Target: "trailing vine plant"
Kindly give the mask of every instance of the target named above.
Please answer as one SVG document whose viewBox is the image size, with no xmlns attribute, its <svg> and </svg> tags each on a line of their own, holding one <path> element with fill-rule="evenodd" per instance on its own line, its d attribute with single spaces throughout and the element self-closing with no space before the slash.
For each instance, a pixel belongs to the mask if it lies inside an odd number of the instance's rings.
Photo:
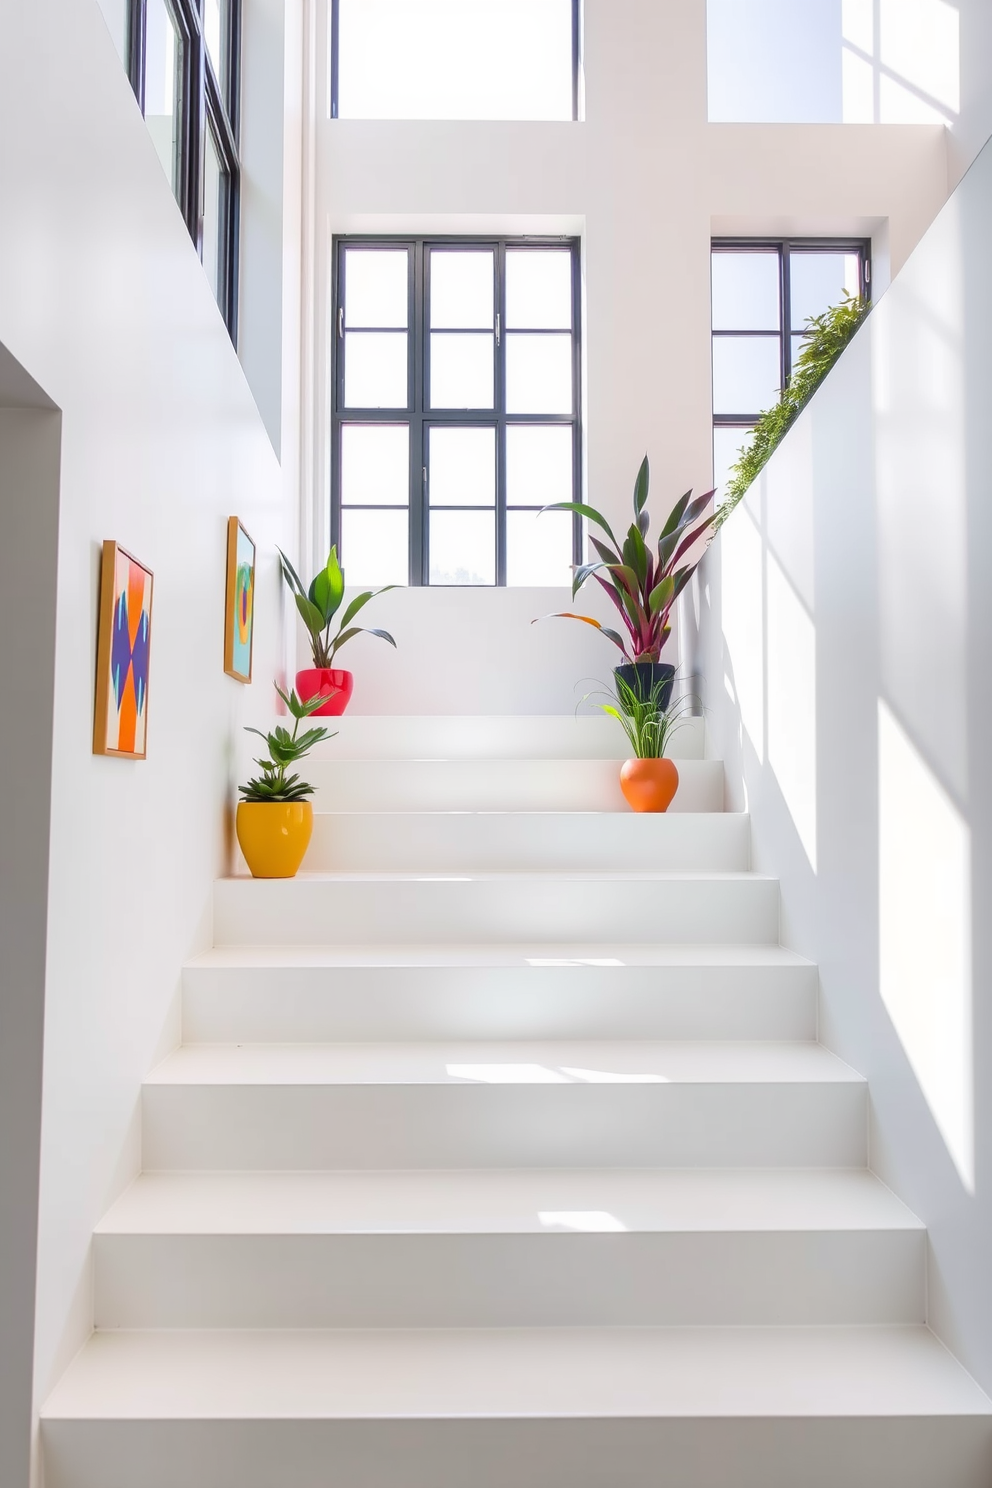
<svg viewBox="0 0 992 1488">
<path fill-rule="evenodd" d="M 808 320 L 803 335 L 803 344 L 787 386 L 777 404 L 762 413 L 752 432 L 751 442 L 740 450 L 737 462 L 732 466 L 723 501 L 716 515 L 714 530 L 721 526 L 765 465 L 773 452 L 862 323 L 870 307 L 870 301 L 846 294 L 841 303 Z"/>
</svg>

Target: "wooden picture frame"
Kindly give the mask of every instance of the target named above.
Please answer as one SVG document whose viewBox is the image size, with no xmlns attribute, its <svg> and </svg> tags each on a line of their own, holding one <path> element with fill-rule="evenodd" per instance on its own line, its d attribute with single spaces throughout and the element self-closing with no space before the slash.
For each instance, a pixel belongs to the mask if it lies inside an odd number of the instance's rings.
<svg viewBox="0 0 992 1488">
<path fill-rule="evenodd" d="M 146 759 L 153 580 L 153 572 L 113 540 L 103 542 L 98 623 L 93 752 L 98 755 L 138 760 Z"/>
<path fill-rule="evenodd" d="M 225 648 L 224 669 L 227 675 L 245 684 L 250 683 L 252 678 L 254 599 L 256 552 L 255 544 L 238 517 L 232 515 L 228 520 L 225 608 Z"/>
</svg>

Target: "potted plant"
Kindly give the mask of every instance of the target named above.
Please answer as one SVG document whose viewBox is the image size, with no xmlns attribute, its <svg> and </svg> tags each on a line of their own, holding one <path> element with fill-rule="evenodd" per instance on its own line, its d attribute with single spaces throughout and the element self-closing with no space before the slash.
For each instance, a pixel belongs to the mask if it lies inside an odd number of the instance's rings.
<svg viewBox="0 0 992 1488">
<path fill-rule="evenodd" d="M 256 759 L 263 773 L 238 788 L 242 798 L 237 807 L 236 830 L 239 843 L 253 878 L 292 878 L 299 869 L 312 835 L 313 823 L 312 805 L 305 797 L 313 794 L 313 786 L 300 780 L 298 774 L 286 775 L 289 767 L 299 762 L 317 744 L 333 736 L 325 727 L 312 728 L 299 735 L 300 722 L 320 709 L 321 696 L 302 702 L 293 690 L 287 695 L 277 685 L 276 689 L 294 719 L 292 734 L 281 724 L 268 734 L 252 727 L 245 730 L 265 739 L 269 757 Z"/>
<path fill-rule="evenodd" d="M 352 625 L 354 618 L 372 598 L 397 586 L 392 585 L 359 594 L 347 605 L 331 636 L 331 628 L 344 597 L 345 577 L 337 557 L 336 546 L 332 547 L 326 564 L 307 589 L 287 556 L 279 549 L 283 577 L 293 593 L 296 605 L 309 635 L 314 666 L 296 673 L 296 690 L 303 700 L 320 698 L 321 702 L 313 711 L 318 716 L 338 716 L 344 713 L 353 691 L 353 675 L 348 671 L 333 667 L 336 652 L 357 634 L 366 633 L 379 637 L 395 647 L 395 640 L 387 631 Z"/>
<path fill-rule="evenodd" d="M 626 631 L 626 637 L 589 616 L 564 611 L 550 618 L 573 618 L 597 628 L 619 648 L 624 660 L 615 670 L 620 699 L 626 698 L 621 686 L 643 700 L 654 697 L 659 684 L 664 684 L 657 700 L 662 713 L 670 701 L 676 666 L 659 660 L 670 633 L 672 608 L 700 561 L 681 561 L 715 521 L 715 514 L 702 515 L 715 492 L 710 491 L 692 501 L 691 490 L 675 504 L 660 535 L 656 551 L 647 545 L 649 518 L 646 508 L 649 485 L 649 462 L 646 454 L 638 472 L 633 494 L 634 519 L 622 544 L 618 542 L 603 514 L 586 504 L 574 502 L 555 503 L 543 509 L 576 512 L 598 525 L 610 542 L 589 534 L 599 559 L 576 566 L 572 587 L 572 598 L 589 578 L 593 577 L 616 607 Z"/>
<path fill-rule="evenodd" d="M 664 754 L 672 735 L 679 727 L 689 704 L 686 699 L 673 710 L 666 710 L 661 701 L 667 690 L 670 695 L 672 683 L 667 677 L 656 682 L 646 698 L 615 672 L 616 686 L 615 703 L 598 703 L 605 713 L 617 719 L 627 736 L 634 756 L 625 761 L 620 770 L 620 786 L 627 802 L 636 812 L 665 812 L 678 789 L 679 775 L 675 763 Z"/>
</svg>

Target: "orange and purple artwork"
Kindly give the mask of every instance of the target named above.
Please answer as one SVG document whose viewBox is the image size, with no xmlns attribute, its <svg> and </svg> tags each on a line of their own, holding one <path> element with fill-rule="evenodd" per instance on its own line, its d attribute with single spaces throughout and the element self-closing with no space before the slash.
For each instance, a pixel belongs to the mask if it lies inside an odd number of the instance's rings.
<svg viewBox="0 0 992 1488">
<path fill-rule="evenodd" d="M 255 545 L 238 518 L 232 515 L 228 522 L 227 572 L 225 626 L 225 672 L 239 681 L 250 683 L 252 671 L 253 627 L 253 604 L 255 577 Z"/>
<path fill-rule="evenodd" d="M 110 539 L 103 544 L 97 664 L 97 678 L 93 752 L 135 759 L 145 759 L 146 755 L 151 618 L 153 575 L 145 566 Z"/>
</svg>

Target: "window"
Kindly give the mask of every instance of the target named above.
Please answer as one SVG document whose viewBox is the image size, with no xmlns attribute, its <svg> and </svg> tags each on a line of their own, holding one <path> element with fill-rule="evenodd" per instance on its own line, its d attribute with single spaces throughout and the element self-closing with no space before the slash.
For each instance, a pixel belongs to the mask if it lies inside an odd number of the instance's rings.
<svg viewBox="0 0 992 1488">
<path fill-rule="evenodd" d="M 337 542 L 351 584 L 567 585 L 581 553 L 581 523 L 569 513 L 538 513 L 548 503 L 579 499 L 579 388 L 578 245 L 575 240 L 363 239 L 344 237 L 334 241 L 335 364 L 331 482 L 332 541 Z"/>
<path fill-rule="evenodd" d="M 331 115 L 339 118 L 400 119 L 574 120 L 579 114 L 579 0 L 332 0 L 331 35 Z"/>
<path fill-rule="evenodd" d="M 867 295 L 870 278 L 870 244 L 860 240 L 714 240 L 711 259 L 714 440 L 714 481 L 718 492 L 758 416 L 777 402 L 800 349 L 805 321 L 841 301 L 845 293 Z"/>
<path fill-rule="evenodd" d="M 129 70 L 132 85 L 164 170 L 202 261 L 233 341 L 237 331 L 240 166 L 237 143 L 240 37 L 240 0 L 129 0 Z"/>
</svg>

